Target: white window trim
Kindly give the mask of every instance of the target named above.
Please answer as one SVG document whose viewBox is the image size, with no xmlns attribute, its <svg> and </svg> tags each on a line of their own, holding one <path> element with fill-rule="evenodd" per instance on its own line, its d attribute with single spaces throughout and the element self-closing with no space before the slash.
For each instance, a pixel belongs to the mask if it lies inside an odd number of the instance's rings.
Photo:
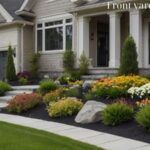
<svg viewBox="0 0 150 150">
<path fill-rule="evenodd" d="M 35 29 L 35 38 L 36 36 L 35 44 L 36 52 L 38 52 L 42 54 L 48 54 L 57 53 L 61 53 L 65 52 L 66 48 L 66 26 L 71 25 L 72 25 L 72 28 L 74 28 L 73 25 L 73 16 L 71 15 L 61 15 L 61 18 L 60 16 L 58 17 L 53 17 L 55 16 L 46 19 L 46 18 L 38 20 L 37 22 L 36 20 Z M 46 50 L 45 47 L 45 30 L 48 29 L 52 28 L 56 28 L 57 27 L 63 27 L 63 49 L 55 50 Z M 37 32 L 38 30 L 42 30 L 43 37 L 42 38 L 42 50 L 40 51 L 38 51 L 37 46 Z M 50 26 L 45 26 L 45 23 L 49 22 L 58 21 L 58 20 L 62 20 L 63 22 L 62 24 Z M 72 19 L 72 22 L 68 23 L 66 23 L 66 19 Z M 38 28 L 37 26 L 38 24 L 42 24 L 42 27 Z M 72 36 L 72 44 L 73 42 L 73 34 Z"/>
<path fill-rule="evenodd" d="M 149 56 L 149 46 L 150 48 L 149 39 L 149 28 L 150 18 L 148 18 L 144 20 L 144 34 L 143 32 L 144 36 L 143 34 L 144 40 L 143 38 L 144 45 L 143 43 L 144 49 L 144 66 L 145 68 L 149 68 L 150 67 L 149 60 L 150 59 Z"/>
</svg>

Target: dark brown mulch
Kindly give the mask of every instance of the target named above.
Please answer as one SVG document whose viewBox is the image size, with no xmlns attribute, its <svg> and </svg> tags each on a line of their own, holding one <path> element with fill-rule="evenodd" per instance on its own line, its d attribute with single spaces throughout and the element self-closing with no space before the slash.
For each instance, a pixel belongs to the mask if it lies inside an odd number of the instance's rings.
<svg viewBox="0 0 150 150">
<path fill-rule="evenodd" d="M 116 135 L 128 138 L 145 142 L 150 143 L 150 132 L 149 132 L 145 129 L 139 126 L 138 125 L 135 121 L 130 121 L 121 125 L 113 127 L 104 125 L 100 122 L 91 124 L 81 125 L 83 124 L 78 124 L 74 122 L 75 116 L 72 117 L 62 118 L 53 119 L 49 117 L 44 104 L 40 104 L 40 105 L 33 109 L 26 112 L 22 113 L 19 115 L 32 118 L 43 119 L 43 120 L 57 122 L 75 126 L 85 128 L 94 130 L 107 133 Z M 7 113 L 6 110 L 1 110 L 0 113 Z"/>
</svg>

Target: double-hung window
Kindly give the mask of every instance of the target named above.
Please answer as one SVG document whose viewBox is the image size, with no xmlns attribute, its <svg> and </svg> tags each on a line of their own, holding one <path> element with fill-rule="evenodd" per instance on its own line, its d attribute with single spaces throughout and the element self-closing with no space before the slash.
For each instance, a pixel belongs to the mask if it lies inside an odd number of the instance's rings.
<svg viewBox="0 0 150 150">
<path fill-rule="evenodd" d="M 72 24 L 72 18 L 66 18 L 68 19 L 63 19 L 52 21 L 48 21 L 41 23 L 37 24 L 37 50 L 44 52 L 51 51 L 61 50 L 72 49 L 72 35 L 73 31 Z"/>
</svg>

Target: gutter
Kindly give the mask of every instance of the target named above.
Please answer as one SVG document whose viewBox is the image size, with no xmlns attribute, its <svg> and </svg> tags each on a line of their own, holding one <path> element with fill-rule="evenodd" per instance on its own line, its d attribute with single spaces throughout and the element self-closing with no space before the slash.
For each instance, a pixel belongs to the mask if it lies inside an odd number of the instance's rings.
<svg viewBox="0 0 150 150">
<path fill-rule="evenodd" d="M 69 13 L 73 13 L 86 10 L 91 9 L 102 7 L 108 6 L 107 5 L 108 2 L 111 4 L 116 3 L 120 4 L 118 3 L 124 3 L 138 1 L 136 0 L 123 0 L 125 1 L 119 0 L 113 0 L 115 1 L 112 0 L 110 1 L 108 1 L 99 3 L 92 4 L 90 5 L 91 4 L 87 5 L 89 4 L 83 6 L 79 6 L 69 11 Z"/>
<path fill-rule="evenodd" d="M 17 21 L 16 19 L 16 21 L 4 23 L 0 24 L 0 28 L 3 27 L 5 27 L 13 25 L 22 25 L 26 24 L 27 25 L 34 26 L 34 23 L 33 22 L 25 21 Z"/>
</svg>

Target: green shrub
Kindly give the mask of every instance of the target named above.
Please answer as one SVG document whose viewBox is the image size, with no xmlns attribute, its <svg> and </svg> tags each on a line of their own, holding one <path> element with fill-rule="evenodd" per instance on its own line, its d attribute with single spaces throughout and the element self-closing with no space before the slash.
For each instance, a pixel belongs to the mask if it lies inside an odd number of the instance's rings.
<svg viewBox="0 0 150 150">
<path fill-rule="evenodd" d="M 33 53 L 30 61 L 31 67 L 30 65 L 31 69 L 30 70 L 31 76 L 33 79 L 37 79 L 38 78 L 39 70 L 39 64 L 40 54 L 38 53 L 34 53 L 34 55 Z"/>
<path fill-rule="evenodd" d="M 116 87 L 98 87 L 94 92 L 96 97 L 99 98 L 115 98 L 125 96 L 127 95 L 127 91 L 124 89 L 123 89 Z"/>
<path fill-rule="evenodd" d="M 135 118 L 136 118 L 137 123 L 143 127 L 150 130 L 150 105 L 146 105 L 148 106 L 143 107 L 137 114 Z"/>
<path fill-rule="evenodd" d="M 81 76 L 82 75 L 87 75 L 89 70 L 87 69 L 89 69 L 90 61 L 85 55 L 84 52 L 80 57 L 79 61 L 80 63 L 79 68 Z"/>
<path fill-rule="evenodd" d="M 136 49 L 136 45 L 133 38 L 130 35 L 126 40 L 123 47 L 121 57 L 121 63 L 119 71 L 119 75 L 125 75 L 134 74 L 138 74 L 139 72 L 138 67 L 137 54 Z"/>
<path fill-rule="evenodd" d="M 54 81 L 50 80 L 44 80 L 40 82 L 40 86 L 39 91 L 41 94 L 45 94 L 51 91 L 53 91 L 57 89 L 57 85 Z"/>
<path fill-rule="evenodd" d="M 5 93 L 6 92 L 11 90 L 11 86 L 8 84 L 4 82 L 0 81 L 0 96 L 3 96 Z"/>
<path fill-rule="evenodd" d="M 6 79 L 9 81 L 13 81 L 17 79 L 16 74 L 16 72 L 14 62 L 13 55 L 13 51 L 11 46 L 9 46 L 8 49 L 7 57 L 6 64 Z"/>
<path fill-rule="evenodd" d="M 89 91 L 89 92 L 84 94 L 85 101 L 86 100 L 94 100 L 95 98 L 95 94 L 93 92 Z"/>
<path fill-rule="evenodd" d="M 64 89 L 64 95 L 67 97 L 80 97 L 81 95 L 80 90 L 81 92 L 81 89 L 77 87 L 72 87 L 74 88 L 68 88 Z"/>
<path fill-rule="evenodd" d="M 19 83 L 22 85 L 27 85 L 29 82 L 27 78 L 22 77 L 19 79 Z"/>
<path fill-rule="evenodd" d="M 58 79 L 61 85 L 68 85 L 68 84 L 71 79 L 72 78 L 68 75 L 63 75 Z"/>
<path fill-rule="evenodd" d="M 79 70 L 74 70 L 76 71 L 72 71 L 71 76 L 71 81 L 74 81 L 82 79 L 81 78 L 81 74 Z"/>
<path fill-rule="evenodd" d="M 61 100 L 61 98 L 63 94 L 63 89 L 60 88 L 54 91 L 50 91 L 52 92 L 46 94 L 43 99 L 43 100 L 46 104 L 50 104 L 49 103 L 58 101 L 60 98 Z"/>
<path fill-rule="evenodd" d="M 57 102 L 51 103 L 50 104 L 48 108 L 48 110 L 49 116 L 55 118 L 59 117 L 63 117 L 75 115 L 80 111 L 83 105 L 83 103 L 77 99 L 75 98 L 65 98 L 61 99 L 61 100 Z"/>
<path fill-rule="evenodd" d="M 133 118 L 134 112 L 133 108 L 132 108 L 126 104 L 120 103 L 114 103 L 114 104 L 107 106 L 107 108 L 103 111 L 102 116 L 102 120 L 105 125 L 111 125 L 113 126 L 118 125 L 124 122 L 128 121 Z"/>
<path fill-rule="evenodd" d="M 75 67 L 75 55 L 73 51 L 71 50 L 66 50 L 63 56 L 63 67 L 64 65 L 65 72 L 70 74 L 74 71 Z"/>
<path fill-rule="evenodd" d="M 33 94 L 24 94 L 18 95 L 8 102 L 8 103 L 7 109 L 9 112 L 20 113 L 24 111 L 28 111 L 27 110 L 32 108 L 39 104 L 42 100 L 42 97 L 39 95 L 35 93 L 31 93 Z"/>
</svg>

